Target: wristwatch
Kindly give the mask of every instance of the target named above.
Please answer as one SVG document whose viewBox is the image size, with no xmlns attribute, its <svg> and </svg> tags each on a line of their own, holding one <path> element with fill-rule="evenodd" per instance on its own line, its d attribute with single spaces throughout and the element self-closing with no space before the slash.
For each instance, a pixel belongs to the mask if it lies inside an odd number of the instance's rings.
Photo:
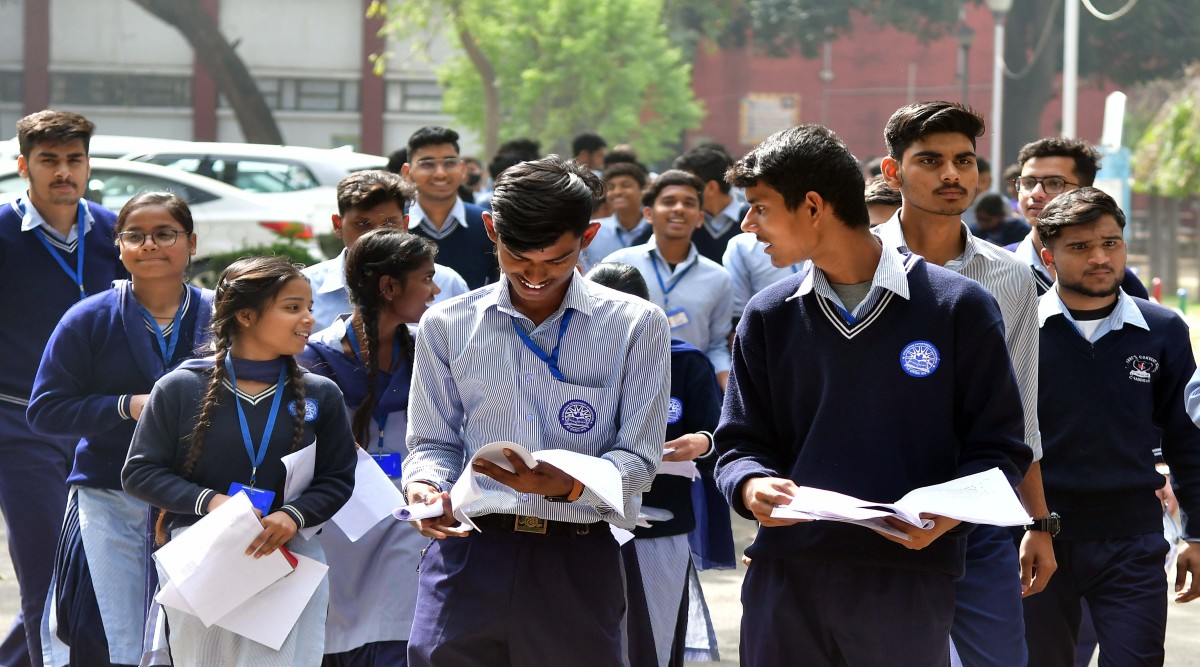
<svg viewBox="0 0 1200 667">
<path fill-rule="evenodd" d="M 1049 533 L 1051 537 L 1057 536 L 1061 529 L 1061 516 L 1054 512 L 1051 512 L 1048 517 L 1040 519 L 1034 519 L 1032 523 L 1024 526 L 1025 531 L 1037 531 Z"/>
</svg>

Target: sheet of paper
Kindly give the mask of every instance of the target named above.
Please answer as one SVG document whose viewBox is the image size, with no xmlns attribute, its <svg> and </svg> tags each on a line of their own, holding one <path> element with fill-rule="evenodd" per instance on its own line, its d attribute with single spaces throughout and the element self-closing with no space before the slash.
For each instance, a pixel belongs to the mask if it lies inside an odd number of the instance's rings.
<svg viewBox="0 0 1200 667">
<path fill-rule="evenodd" d="M 245 550 L 263 531 L 262 525 L 253 512 L 250 500 L 240 492 L 158 550 L 154 556 L 194 613 L 206 626 L 211 625 L 235 608 L 291 572 L 293 568 L 280 551 L 258 559 L 246 555 Z"/>
<path fill-rule="evenodd" d="M 620 516 L 624 516 L 624 505 L 622 497 L 622 482 L 620 474 L 615 465 L 610 460 L 560 449 L 538 451 L 533 455 L 538 461 L 543 461 L 561 470 L 582 483 L 588 489 L 596 493 L 612 509 Z"/>
<path fill-rule="evenodd" d="M 275 582 L 215 622 L 214 625 L 277 650 L 281 647 L 326 574 L 328 566 L 306 556 L 295 554 L 298 563 L 296 569 L 289 575 Z M 168 582 L 155 598 L 160 604 L 194 615 L 195 611 L 189 605 L 172 582 Z"/>
<path fill-rule="evenodd" d="M 284 503 L 291 502 L 307 489 L 311 482 L 315 473 L 316 447 L 315 443 L 285 456 L 281 460 L 285 467 L 286 475 L 284 489 Z"/>
<path fill-rule="evenodd" d="M 380 522 L 390 516 L 393 509 L 405 504 L 404 497 L 371 456 L 361 449 L 356 449 L 357 459 L 355 474 L 355 483 L 352 495 L 346 503 L 331 519 L 344 532 L 351 542 L 355 542 Z"/>
<path fill-rule="evenodd" d="M 1002 526 L 1027 525 L 1031 520 L 1008 481 L 997 467 L 985 471 L 943 483 L 913 490 L 896 502 L 895 506 L 909 510 L 940 515 L 972 523 Z"/>
<path fill-rule="evenodd" d="M 659 464 L 656 475 L 672 475 L 685 477 L 691 479 L 699 478 L 699 471 L 694 461 L 664 461 Z"/>
<path fill-rule="evenodd" d="M 417 521 L 441 516 L 443 512 L 442 505 L 439 503 L 432 504 L 418 503 L 414 503 L 396 509 L 392 512 L 392 516 L 397 519 L 403 521 Z"/>
</svg>

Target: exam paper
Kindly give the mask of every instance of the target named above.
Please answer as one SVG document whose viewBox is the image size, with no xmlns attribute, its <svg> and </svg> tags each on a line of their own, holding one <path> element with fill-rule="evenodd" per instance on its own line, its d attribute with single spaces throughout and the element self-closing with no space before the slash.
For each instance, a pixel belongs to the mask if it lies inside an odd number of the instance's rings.
<svg viewBox="0 0 1200 667">
<path fill-rule="evenodd" d="M 264 530 L 255 514 L 249 499 L 244 493 L 238 493 L 174 538 L 155 553 L 154 557 L 194 614 L 208 627 L 258 593 L 293 571 L 293 567 L 279 550 L 257 559 L 245 554 L 246 549 Z"/>
<path fill-rule="evenodd" d="M 414 503 L 395 509 L 391 514 L 397 519 L 403 521 L 417 521 L 437 517 L 443 515 L 443 507 L 441 502 L 432 504 L 420 503 Z"/>
<path fill-rule="evenodd" d="M 661 461 L 657 470 L 657 475 L 672 475 L 684 477 L 691 479 L 699 478 L 699 471 L 694 461 Z"/>
<path fill-rule="evenodd" d="M 328 566 L 304 555 L 294 554 L 298 564 L 291 574 L 275 582 L 215 622 L 216 626 L 270 647 L 274 650 L 279 650 L 325 576 Z M 193 615 L 197 615 L 180 593 L 174 582 L 168 582 L 154 599 L 165 607 L 170 607 Z"/>
<path fill-rule="evenodd" d="M 316 442 L 299 450 L 282 457 L 281 462 L 285 465 L 286 475 L 284 489 L 284 504 L 293 501 L 310 485 L 315 474 Z"/>
<path fill-rule="evenodd" d="M 355 542 L 380 522 L 392 514 L 392 509 L 403 505 L 405 501 L 392 479 L 387 476 L 371 456 L 360 448 L 356 448 L 357 458 L 353 493 L 346 503 L 331 519 L 346 535 L 351 542 Z"/>
</svg>

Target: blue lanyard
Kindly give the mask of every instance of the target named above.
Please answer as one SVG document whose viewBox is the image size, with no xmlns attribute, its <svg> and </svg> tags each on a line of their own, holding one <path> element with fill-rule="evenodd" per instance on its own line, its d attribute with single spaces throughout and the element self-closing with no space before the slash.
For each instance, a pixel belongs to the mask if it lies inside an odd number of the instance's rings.
<svg viewBox="0 0 1200 667">
<path fill-rule="evenodd" d="M 184 286 L 185 292 L 173 320 L 172 329 L 169 338 L 164 336 L 154 317 L 138 301 L 137 305 L 145 320 L 152 326 L 158 345 L 163 362 L 164 371 L 170 368 L 173 357 L 179 338 L 182 318 L 188 301 L 187 287 Z"/>
<path fill-rule="evenodd" d="M 558 366 L 558 356 L 562 339 L 575 311 L 569 308 L 561 318 L 557 340 L 553 351 L 548 355 L 541 349 L 519 325 L 516 317 L 510 316 L 514 329 L 526 347 L 547 365 L 551 374 L 556 380 L 564 382 L 566 381 Z"/>
<path fill-rule="evenodd" d="M 345 329 L 348 340 L 356 359 L 361 363 L 365 363 L 356 334 L 352 325 L 352 319 L 347 319 L 345 323 Z M 379 430 L 378 445 L 382 454 L 384 446 L 384 429 L 388 415 L 382 414 L 377 406 L 373 416 Z M 393 360 L 391 371 L 395 371 L 399 362 L 400 350 L 400 337 L 396 336 L 393 342 Z"/>
<path fill-rule="evenodd" d="M 669 302 L 668 296 L 673 291 L 688 272 L 698 263 L 698 259 L 694 261 L 685 268 L 677 275 L 673 279 L 668 287 L 664 281 L 658 266 L 658 256 L 652 249 L 650 253 L 654 272 L 663 295 L 664 303 L 664 308 Z"/>
<path fill-rule="evenodd" d="M 791 265 L 792 274 L 794 274 L 798 273 L 799 269 L 799 264 L 795 264 Z"/>
<path fill-rule="evenodd" d="M 77 271 L 73 272 L 61 255 L 52 246 L 41 229 L 35 228 L 35 235 L 64 272 L 79 289 L 81 300 L 87 297 L 83 283 L 84 279 L 85 235 L 84 230 L 85 207 L 82 200 L 77 205 L 78 209 L 76 226 L 77 232 Z M 20 203 L 19 208 L 23 216 L 26 214 L 24 203 Z"/>
<path fill-rule="evenodd" d="M 247 420 L 236 391 L 236 378 L 231 357 L 227 355 L 224 362 L 234 390 L 234 400 L 237 410 L 244 444 L 252 466 L 250 481 L 251 489 L 255 486 L 257 470 L 264 460 L 281 402 L 287 370 L 286 364 L 281 366 L 276 386 L 276 392 L 272 402 L 271 409 L 257 453 L 255 452 Z"/>
</svg>

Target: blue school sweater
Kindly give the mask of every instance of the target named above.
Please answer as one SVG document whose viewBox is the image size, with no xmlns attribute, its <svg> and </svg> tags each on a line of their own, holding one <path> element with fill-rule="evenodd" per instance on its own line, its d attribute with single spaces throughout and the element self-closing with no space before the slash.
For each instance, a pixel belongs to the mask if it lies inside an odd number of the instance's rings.
<svg viewBox="0 0 1200 667">
<path fill-rule="evenodd" d="M 73 467 L 67 483 L 94 488 L 121 490 L 120 474 L 137 423 L 129 413 L 130 395 L 149 393 L 157 379 L 165 373 L 158 344 L 138 307 L 129 281 L 117 281 L 112 289 L 90 297 L 70 308 L 53 332 L 40 365 L 27 414 L 31 426 L 36 432 L 56 436 L 78 438 Z M 213 292 L 189 286 L 186 309 L 180 323 L 180 330 L 170 367 L 191 356 L 207 338 Z"/>
<path fill-rule="evenodd" d="M 250 484 L 251 462 L 244 444 L 231 389 L 226 384 L 204 440 L 204 449 L 190 479 L 179 476 L 190 446 L 190 436 L 211 377 L 212 359 L 190 361 L 158 380 L 138 423 L 121 477 L 124 490 L 139 500 L 172 513 L 167 529 L 191 525 L 207 512 L 207 505 L 214 494 L 227 494 L 232 483 Z M 256 487 L 276 492 L 270 511 L 282 510 L 290 514 L 300 528 L 329 521 L 352 494 L 356 461 L 355 445 L 341 392 L 333 382 L 321 376 L 304 372 L 306 423 L 301 448 L 317 441 L 315 469 L 311 484 L 295 499 L 286 503 L 283 494 L 286 470 L 281 458 L 292 451 L 291 387 L 287 387 L 262 466 L 258 470 Z M 276 386 L 255 397 L 255 404 L 241 400 L 255 449 L 266 426 Z"/>
<path fill-rule="evenodd" d="M 27 405 L 44 348 L 60 318 L 72 306 L 80 301 L 79 288 L 68 277 L 33 231 L 21 232 L 22 214 L 14 201 L 0 206 L 0 346 L 5 354 L 5 362 L 0 365 L 0 404 L 23 407 Z M 84 287 L 87 294 L 96 294 L 110 288 L 114 279 L 127 277 L 114 243 L 113 230 L 116 214 L 96 204 L 80 199 L 80 205 L 86 205 L 94 220 L 90 230 L 81 239 L 85 246 Z M 77 266 L 77 250 L 62 252 L 55 249 L 74 272 Z"/>
<path fill-rule="evenodd" d="M 1056 539 L 1103 539 L 1162 532 L 1162 507 L 1154 492 L 1163 486 L 1163 476 L 1156 471 L 1153 451 L 1161 444 L 1162 455 L 1171 468 L 1178 499 L 1188 516 L 1200 516 L 1200 430 L 1191 420 L 1185 408 L 1185 386 L 1196 369 L 1186 323 L 1171 311 L 1142 299 L 1130 297 L 1145 318 L 1149 331 L 1127 324 L 1089 344 L 1064 316 L 1050 316 L 1040 329 L 1039 419 L 1043 426 L 1043 485 L 1049 507 L 1062 516 L 1062 530 Z"/>
<path fill-rule="evenodd" d="M 993 298 L 978 283 L 908 255 L 909 300 L 891 293 L 850 326 L 815 290 L 793 299 L 810 268 L 772 285 L 751 299 L 739 324 L 733 347 L 733 365 L 716 439 L 718 450 L 717 483 L 734 509 L 745 518 L 753 518 L 740 499 L 742 486 L 752 476 L 788 477 L 798 484 L 840 492 L 871 501 L 894 502 L 910 490 L 997 467 L 1015 487 L 1031 462 L 1031 450 L 1023 442 L 1024 420 L 1019 396 L 1004 340 L 1001 314 Z M 910 550 L 860 526 L 817 521 L 782 527 L 761 528 L 747 555 L 932 571 L 962 576 L 966 528 L 952 530 L 921 551 Z"/>
<path fill-rule="evenodd" d="M 463 278 L 470 289 L 474 290 L 488 283 L 495 282 L 499 279 L 499 268 L 494 245 L 488 236 L 482 218 L 482 209 L 472 204 L 464 203 L 467 227 L 455 223 L 453 231 L 441 238 L 434 238 L 427 233 L 425 229 L 414 220 L 409 232 L 431 239 L 438 247 L 437 262 L 456 270 Z"/>
</svg>

